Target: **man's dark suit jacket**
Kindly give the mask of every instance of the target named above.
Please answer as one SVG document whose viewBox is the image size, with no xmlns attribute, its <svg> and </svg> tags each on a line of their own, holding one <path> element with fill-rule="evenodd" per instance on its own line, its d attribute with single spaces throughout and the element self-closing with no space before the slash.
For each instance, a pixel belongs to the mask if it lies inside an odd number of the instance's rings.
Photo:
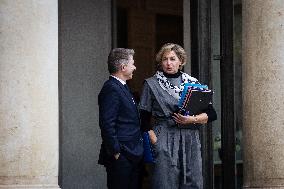
<svg viewBox="0 0 284 189">
<path fill-rule="evenodd" d="M 138 110 L 133 98 L 132 94 L 125 87 L 121 82 L 111 76 L 108 81 L 105 82 L 103 87 L 98 97 L 99 109 L 99 121 L 101 132 L 102 138 L 102 142 L 98 164 L 107 165 L 109 162 L 114 160 L 114 155 L 119 153 L 129 159 L 134 161 L 138 161 L 142 158 L 143 152 L 143 142 L 141 136 L 140 124 L 140 120 Z"/>
</svg>

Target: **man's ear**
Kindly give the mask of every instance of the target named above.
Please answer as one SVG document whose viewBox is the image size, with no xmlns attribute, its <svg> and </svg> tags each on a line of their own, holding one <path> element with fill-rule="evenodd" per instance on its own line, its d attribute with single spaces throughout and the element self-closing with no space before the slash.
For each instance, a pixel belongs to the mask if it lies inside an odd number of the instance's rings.
<svg viewBox="0 0 284 189">
<path fill-rule="evenodd" d="M 126 66 L 127 65 L 123 64 L 121 66 L 121 71 L 124 71 Z"/>
</svg>

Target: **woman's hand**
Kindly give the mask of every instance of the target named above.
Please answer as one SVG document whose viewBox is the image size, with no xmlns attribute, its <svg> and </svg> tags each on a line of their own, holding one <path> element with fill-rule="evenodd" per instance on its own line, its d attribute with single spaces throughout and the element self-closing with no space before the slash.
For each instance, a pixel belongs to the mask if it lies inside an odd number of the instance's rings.
<svg viewBox="0 0 284 189">
<path fill-rule="evenodd" d="M 190 124 L 203 124 L 207 123 L 208 119 L 208 117 L 206 113 L 202 113 L 198 115 L 194 116 L 184 116 L 178 113 L 174 113 L 173 115 L 173 119 L 174 119 L 176 123 L 183 125 Z"/>
<path fill-rule="evenodd" d="M 157 137 L 153 130 L 150 130 L 148 131 L 150 140 L 152 144 L 155 144 L 157 141 Z"/>
<path fill-rule="evenodd" d="M 195 123 L 195 121 L 196 121 L 194 116 L 184 116 L 179 113 L 174 113 L 173 116 L 173 118 L 177 124 L 186 125 L 191 123 Z"/>
</svg>

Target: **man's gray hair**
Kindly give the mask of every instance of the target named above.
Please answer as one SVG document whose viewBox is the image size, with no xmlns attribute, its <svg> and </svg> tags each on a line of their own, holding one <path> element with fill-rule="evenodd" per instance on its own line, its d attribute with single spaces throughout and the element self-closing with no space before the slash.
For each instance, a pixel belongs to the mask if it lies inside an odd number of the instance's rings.
<svg viewBox="0 0 284 189">
<path fill-rule="evenodd" d="M 121 65 L 126 64 L 128 64 L 129 60 L 129 57 L 134 55 L 134 50 L 132 49 L 119 48 L 116 48 L 112 49 L 108 56 L 108 70 L 110 74 L 118 72 L 121 67 Z"/>
</svg>

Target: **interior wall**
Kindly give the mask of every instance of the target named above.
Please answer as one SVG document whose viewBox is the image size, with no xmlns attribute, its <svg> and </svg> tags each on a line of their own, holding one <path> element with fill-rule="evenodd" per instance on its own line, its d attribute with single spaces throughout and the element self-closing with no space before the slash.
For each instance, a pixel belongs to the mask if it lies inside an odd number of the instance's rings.
<svg viewBox="0 0 284 189">
<path fill-rule="evenodd" d="M 111 48 L 111 0 L 86 0 L 82 1 L 70 0 L 61 0 L 59 3 L 59 78 L 60 106 L 60 156 L 59 183 L 62 189 L 86 189 L 95 188 L 102 189 L 106 188 L 106 175 L 103 166 L 97 164 L 98 157 L 101 141 L 99 125 L 97 96 L 104 82 L 108 77 L 107 66 L 107 56 Z"/>
<path fill-rule="evenodd" d="M 187 53 L 187 56 L 190 57 L 191 57 L 191 26 L 190 28 L 191 20 L 191 11 L 190 0 L 183 0 L 183 40 L 184 48 Z M 186 65 L 184 67 L 184 71 L 187 73 L 191 74 L 191 61 L 188 61 Z M 189 60 L 192 58 L 188 58 Z"/>
<path fill-rule="evenodd" d="M 117 0 L 116 3 L 118 9 L 121 14 L 118 17 L 117 29 L 118 28 L 117 38 L 119 47 L 123 46 L 124 47 L 133 48 L 135 52 L 134 58 L 137 69 L 132 80 L 128 83 L 134 93 L 135 96 L 139 97 L 143 84 L 144 79 L 151 76 L 155 73 L 156 69 L 155 55 L 160 48 L 162 44 L 170 42 L 177 43 L 183 46 L 183 0 L 175 0 L 177 1 L 167 0 Z M 119 32 L 124 31 L 126 32 Z"/>
</svg>

